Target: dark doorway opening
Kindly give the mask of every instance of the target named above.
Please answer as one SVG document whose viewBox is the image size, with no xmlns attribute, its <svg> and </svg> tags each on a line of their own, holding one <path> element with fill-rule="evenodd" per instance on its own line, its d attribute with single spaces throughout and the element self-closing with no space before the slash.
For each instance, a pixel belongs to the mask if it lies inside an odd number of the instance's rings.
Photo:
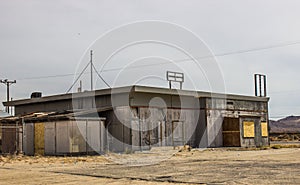
<svg viewBox="0 0 300 185">
<path fill-rule="evenodd" d="M 229 118 L 225 117 L 223 121 L 222 128 L 223 142 L 223 146 L 226 147 L 239 147 L 241 146 L 240 137 L 240 128 L 239 119 L 237 118 Z"/>
</svg>

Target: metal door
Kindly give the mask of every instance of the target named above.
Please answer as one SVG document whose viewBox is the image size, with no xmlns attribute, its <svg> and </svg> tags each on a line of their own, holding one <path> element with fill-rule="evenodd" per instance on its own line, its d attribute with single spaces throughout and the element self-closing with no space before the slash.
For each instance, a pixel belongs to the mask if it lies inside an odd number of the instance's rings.
<svg viewBox="0 0 300 185">
<path fill-rule="evenodd" d="M 241 145 L 240 136 L 240 132 L 239 119 L 237 118 L 229 118 L 225 117 L 223 121 L 222 128 L 223 142 L 223 146 L 226 147 L 240 147 Z"/>
</svg>

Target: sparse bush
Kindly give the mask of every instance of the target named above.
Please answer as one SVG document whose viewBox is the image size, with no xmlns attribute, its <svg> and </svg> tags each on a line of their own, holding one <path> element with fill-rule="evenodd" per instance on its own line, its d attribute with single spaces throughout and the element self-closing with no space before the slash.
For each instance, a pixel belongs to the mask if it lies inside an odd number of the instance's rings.
<svg viewBox="0 0 300 185">
<path fill-rule="evenodd" d="M 126 154 L 130 154 L 135 153 L 130 149 L 126 148 L 124 153 Z"/>
<path fill-rule="evenodd" d="M 277 144 L 270 147 L 273 149 L 288 148 L 300 148 L 300 145 L 298 144 Z"/>
<path fill-rule="evenodd" d="M 270 147 L 273 149 L 280 149 L 282 147 L 279 145 L 274 145 Z"/>
<path fill-rule="evenodd" d="M 266 150 L 271 148 L 267 146 L 263 146 L 259 148 L 261 149 L 259 150 Z"/>
</svg>

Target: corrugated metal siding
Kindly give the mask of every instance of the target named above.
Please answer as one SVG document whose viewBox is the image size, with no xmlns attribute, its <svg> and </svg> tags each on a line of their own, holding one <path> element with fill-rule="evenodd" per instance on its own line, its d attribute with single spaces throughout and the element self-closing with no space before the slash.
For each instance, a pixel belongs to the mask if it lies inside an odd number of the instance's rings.
<svg viewBox="0 0 300 185">
<path fill-rule="evenodd" d="M 32 123 L 26 123 L 24 127 L 25 127 L 25 128 L 23 136 L 23 149 L 25 154 L 28 155 L 34 155 L 34 124 Z"/>
<path fill-rule="evenodd" d="M 71 151 L 69 152 L 74 153 L 83 153 L 87 152 L 87 147 L 86 143 L 87 137 L 87 131 L 86 129 L 87 125 L 87 121 L 71 121 L 70 123 L 69 132 L 72 133 L 69 138 L 70 139 Z"/>
<path fill-rule="evenodd" d="M 56 138 L 56 154 L 63 154 L 70 153 L 71 151 L 70 142 L 69 138 L 72 137 L 71 133 L 69 129 L 70 121 L 58 121 L 56 125 L 56 130 L 55 134 Z"/>
<path fill-rule="evenodd" d="M 56 122 L 46 122 L 45 125 L 45 155 L 55 155 L 56 151 L 55 138 L 56 140 L 56 134 L 55 130 L 56 132 L 55 125 L 56 127 Z"/>
<path fill-rule="evenodd" d="M 95 152 L 100 153 L 104 152 L 105 148 L 105 133 L 106 135 L 105 128 L 103 122 L 99 121 L 88 121 L 87 128 L 87 138 L 88 148 L 88 152 Z"/>
<path fill-rule="evenodd" d="M 106 144 L 106 130 L 104 126 L 104 121 L 96 120 L 69 120 L 67 121 L 63 121 L 49 122 L 45 123 L 45 155 L 56 155 L 73 154 L 77 154 L 102 153 L 105 151 Z"/>
</svg>

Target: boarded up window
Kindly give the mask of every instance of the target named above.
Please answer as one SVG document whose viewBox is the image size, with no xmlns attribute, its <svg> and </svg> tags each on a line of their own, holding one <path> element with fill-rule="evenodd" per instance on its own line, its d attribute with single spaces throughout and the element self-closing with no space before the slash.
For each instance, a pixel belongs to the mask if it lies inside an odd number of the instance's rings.
<svg viewBox="0 0 300 185">
<path fill-rule="evenodd" d="M 243 123 L 244 137 L 251 138 L 255 137 L 254 124 L 254 122 L 252 121 L 244 121 Z"/>
<path fill-rule="evenodd" d="M 262 137 L 267 137 L 268 135 L 268 131 L 267 122 L 262 122 L 261 125 Z"/>
</svg>

